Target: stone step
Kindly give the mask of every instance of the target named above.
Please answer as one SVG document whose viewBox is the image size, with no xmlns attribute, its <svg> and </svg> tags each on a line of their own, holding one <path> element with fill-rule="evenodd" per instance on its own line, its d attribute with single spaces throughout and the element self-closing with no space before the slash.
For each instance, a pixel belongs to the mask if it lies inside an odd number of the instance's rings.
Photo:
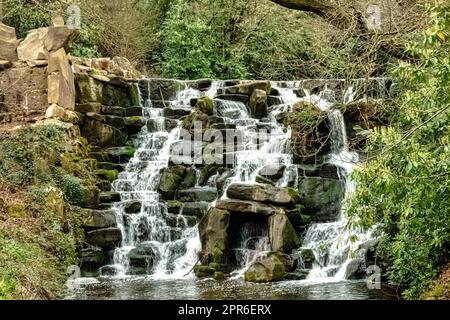
<svg viewBox="0 0 450 320">
<path fill-rule="evenodd" d="M 124 117 L 125 115 L 125 111 L 126 109 L 122 107 L 112 106 L 102 106 L 101 111 L 102 114 L 106 115 L 110 115 L 120 117 Z"/>
<path fill-rule="evenodd" d="M 117 170 L 118 172 L 122 172 L 125 170 L 124 165 L 110 162 L 97 162 L 97 169 L 108 170 Z"/>
<path fill-rule="evenodd" d="M 192 216 L 196 217 L 200 219 L 206 214 L 210 206 L 210 202 L 188 202 L 172 201 L 168 201 L 167 204 L 168 212 L 174 214 L 181 214 L 185 216 Z"/>
<path fill-rule="evenodd" d="M 182 201 L 183 202 L 211 202 L 217 199 L 218 193 L 216 188 L 209 188 L 203 187 L 205 188 L 192 188 L 181 190 L 179 191 L 178 196 L 178 200 Z"/>
<path fill-rule="evenodd" d="M 245 104 L 248 103 L 249 99 L 249 97 L 248 95 L 240 94 L 223 94 L 215 97 L 215 101 L 216 99 L 221 100 L 225 100 L 229 101 L 240 102 Z"/>
<path fill-rule="evenodd" d="M 111 182 L 107 180 L 99 180 L 96 182 L 96 186 L 102 191 L 106 192 L 111 191 L 112 187 Z"/>
<path fill-rule="evenodd" d="M 100 195 L 100 202 L 101 204 L 106 203 L 110 203 L 119 202 L 121 199 L 120 194 L 117 192 L 101 192 Z"/>
<path fill-rule="evenodd" d="M 140 116 L 131 116 L 133 117 L 128 117 L 124 118 L 124 122 L 125 130 L 128 134 L 135 134 L 139 133 L 146 124 L 146 121 Z"/>
<path fill-rule="evenodd" d="M 226 200 L 218 200 L 215 205 L 215 207 L 222 210 L 226 210 L 232 212 L 241 213 L 254 214 L 266 216 L 269 216 L 277 214 L 282 213 L 283 210 L 275 207 L 271 205 L 264 204 L 260 202 L 228 199 Z"/>
<path fill-rule="evenodd" d="M 264 202 L 269 202 L 276 205 L 286 206 L 287 205 L 293 205 L 299 203 L 300 199 L 300 195 L 292 188 L 283 188 L 273 187 L 269 185 L 255 184 L 233 183 L 228 187 L 227 192 L 227 197 L 231 199 L 235 199 L 251 201 Z"/>
<path fill-rule="evenodd" d="M 101 203 L 100 205 L 99 203 L 98 209 L 101 210 L 108 210 L 112 209 L 112 203 Z"/>
<path fill-rule="evenodd" d="M 122 234 L 120 228 L 103 228 L 105 229 L 100 229 L 87 232 L 85 235 L 85 239 L 86 243 L 96 246 L 104 248 L 114 248 L 120 245 L 122 238 Z"/>
<path fill-rule="evenodd" d="M 179 119 L 182 117 L 190 115 L 192 111 L 192 109 L 182 108 L 164 108 L 163 111 L 163 116 L 167 118 L 174 119 Z"/>
<path fill-rule="evenodd" d="M 173 214 L 169 213 L 166 217 L 166 221 L 169 226 L 175 228 L 184 228 L 191 227 L 195 226 L 198 222 L 198 220 L 196 216 L 190 216 Z"/>
<path fill-rule="evenodd" d="M 130 146 L 124 146 L 126 147 L 121 147 L 109 148 L 105 150 L 106 153 L 109 161 L 111 162 L 118 163 L 126 163 L 133 157 L 135 152 L 135 148 Z"/>
<path fill-rule="evenodd" d="M 97 229 L 108 228 L 117 226 L 115 214 L 113 210 L 100 210 L 86 209 L 82 209 L 82 215 L 81 213 L 82 221 L 82 227 L 88 229 Z"/>
</svg>

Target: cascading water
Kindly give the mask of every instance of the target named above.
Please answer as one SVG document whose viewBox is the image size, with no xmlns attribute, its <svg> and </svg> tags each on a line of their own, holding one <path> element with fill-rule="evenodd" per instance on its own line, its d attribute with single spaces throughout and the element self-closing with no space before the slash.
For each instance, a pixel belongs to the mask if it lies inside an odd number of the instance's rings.
<svg viewBox="0 0 450 320">
<path fill-rule="evenodd" d="M 178 122 L 177 127 L 171 130 L 165 130 L 165 119 L 162 114 L 162 109 L 153 108 L 151 99 L 144 99 L 144 107 L 143 116 L 147 124 L 142 130 L 137 140 L 138 147 L 135 155 L 128 164 L 125 171 L 121 173 L 113 185 L 114 190 L 120 193 L 121 201 L 115 205 L 117 220 L 123 236 L 122 246 L 114 251 L 114 262 L 119 271 L 120 276 L 135 271 L 130 269 L 130 255 L 135 254 L 147 257 L 145 273 L 150 274 L 156 279 L 168 277 L 183 277 L 197 261 L 197 253 L 200 249 L 200 244 L 197 227 L 182 215 L 171 215 L 168 211 L 166 205 L 161 200 L 157 190 L 161 169 L 166 168 L 169 163 L 171 145 L 180 139 L 180 122 Z M 189 105 L 190 99 L 197 97 L 199 91 L 187 89 L 178 93 L 177 101 L 171 101 L 169 105 L 180 108 L 184 108 Z M 137 213 L 130 212 L 129 207 L 138 206 Z"/>
</svg>

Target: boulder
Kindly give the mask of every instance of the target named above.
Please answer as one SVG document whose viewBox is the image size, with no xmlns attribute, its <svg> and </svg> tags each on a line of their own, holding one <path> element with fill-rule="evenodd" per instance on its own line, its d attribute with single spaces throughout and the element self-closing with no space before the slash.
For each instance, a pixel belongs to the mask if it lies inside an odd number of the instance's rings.
<svg viewBox="0 0 450 320">
<path fill-rule="evenodd" d="M 266 92 L 262 90 L 257 89 L 255 90 L 254 90 L 250 98 L 249 104 L 250 112 L 251 116 L 254 118 L 260 119 L 264 118 L 268 116 L 268 101 Z"/>
<path fill-rule="evenodd" d="M 216 188 L 208 188 L 204 187 L 206 188 L 193 188 L 181 190 L 179 191 L 179 195 L 178 197 L 180 201 L 187 202 L 211 202 L 215 200 L 216 200 L 217 196 L 218 196 Z"/>
<path fill-rule="evenodd" d="M 216 208 L 229 211 L 235 213 L 257 214 L 258 215 L 268 216 L 278 214 L 283 212 L 283 210 L 279 208 L 274 207 L 274 206 L 253 201 L 235 200 L 218 200 L 215 205 Z"/>
<path fill-rule="evenodd" d="M 144 243 L 146 242 L 140 244 L 135 248 L 131 250 L 128 254 L 129 262 L 129 266 L 128 273 L 134 275 L 143 274 L 147 274 L 160 257 L 160 254 L 158 249 L 154 244 L 150 243 Z"/>
<path fill-rule="evenodd" d="M 212 99 L 207 96 L 203 96 L 198 99 L 196 104 L 195 109 L 209 116 L 213 116 L 214 108 L 214 102 Z"/>
<path fill-rule="evenodd" d="M 134 154 L 135 154 L 136 150 L 134 147 L 130 146 L 126 146 L 124 147 L 115 147 L 106 149 L 106 153 L 109 160 L 110 161 L 114 163 L 128 163 L 131 158 L 133 158 Z"/>
<path fill-rule="evenodd" d="M 121 200 L 120 193 L 116 192 L 101 192 L 100 195 L 100 203 L 109 203 L 118 202 Z"/>
<path fill-rule="evenodd" d="M 67 50 L 71 42 L 75 37 L 79 31 L 62 26 L 63 27 L 50 27 L 34 29 L 30 31 L 24 41 L 21 42 L 17 48 L 18 58 L 23 61 L 36 60 L 47 60 L 49 52 L 57 51 L 62 48 Z"/>
<path fill-rule="evenodd" d="M 63 108 L 69 110 L 74 110 L 75 106 L 75 82 L 73 73 L 67 56 L 64 47 L 54 52 L 50 52 L 49 56 L 48 73 L 49 73 L 48 80 L 48 100 L 49 104 L 57 104 Z"/>
<path fill-rule="evenodd" d="M 184 116 L 190 115 L 191 111 L 190 109 L 178 108 L 164 108 L 163 111 L 163 115 L 164 117 L 178 119 Z"/>
<path fill-rule="evenodd" d="M 75 77 L 76 99 L 77 103 L 83 104 L 95 102 L 93 103 L 103 103 L 103 95 L 104 83 L 97 80 L 93 78 L 88 75 L 82 74 L 76 74 Z"/>
<path fill-rule="evenodd" d="M 300 201 L 300 197 L 297 191 L 291 188 L 280 188 L 262 184 L 252 184 L 234 183 L 229 186 L 227 190 L 227 197 L 234 199 L 263 202 L 270 203 L 277 205 L 289 205 L 298 204 Z"/>
<path fill-rule="evenodd" d="M 284 165 L 272 164 L 274 165 L 266 165 L 257 173 L 262 177 L 270 180 L 277 181 L 283 177 L 286 166 Z"/>
<path fill-rule="evenodd" d="M 104 248 L 112 248 L 116 247 L 121 244 L 122 238 L 122 234 L 120 228 L 104 228 L 106 229 L 101 229 L 90 231 L 85 234 L 85 241 L 90 244 Z"/>
<path fill-rule="evenodd" d="M 116 218 L 115 214 L 113 210 L 101 210 L 83 209 L 82 216 L 82 227 L 92 229 L 98 229 L 115 227 L 117 226 L 116 222 Z"/>
<path fill-rule="evenodd" d="M 210 204 L 209 202 L 184 202 L 182 204 L 180 213 L 186 216 L 194 216 L 200 219 L 204 217 L 208 211 Z"/>
<path fill-rule="evenodd" d="M 273 251 L 277 251 L 282 252 L 289 254 L 295 249 L 301 245 L 301 242 L 296 232 L 286 214 L 277 214 L 269 217 L 269 238 L 271 245 Z"/>
<path fill-rule="evenodd" d="M 50 119 L 48 118 L 53 118 L 61 120 L 64 118 L 65 111 L 64 108 L 63 108 L 56 104 L 51 104 L 47 109 L 45 114 L 45 118 Z"/>
<path fill-rule="evenodd" d="M 111 63 L 111 59 L 109 58 L 94 58 L 91 63 L 91 67 L 95 69 L 101 70 L 105 70 L 105 71 L 109 69 Z"/>
<path fill-rule="evenodd" d="M 141 212 L 142 205 L 140 201 L 129 201 L 124 204 L 124 209 L 125 213 L 130 214 L 136 214 Z"/>
<path fill-rule="evenodd" d="M 284 279 L 285 275 L 285 267 L 276 254 L 273 253 L 268 256 L 259 258 L 253 263 L 251 265 L 245 273 L 245 281 L 261 283 L 270 282 L 280 281 Z"/>
<path fill-rule="evenodd" d="M 180 185 L 183 181 L 186 170 L 185 166 L 178 165 L 172 167 L 166 168 L 163 170 L 158 187 L 158 192 L 161 193 L 162 197 L 167 200 L 174 200 L 176 192 Z"/>
<path fill-rule="evenodd" d="M 116 56 L 111 60 L 106 70 L 110 73 L 115 74 L 115 75 L 127 78 L 136 78 L 140 75 L 139 73 L 133 66 L 127 58 L 121 57 Z"/>
<path fill-rule="evenodd" d="M 215 208 L 211 208 L 206 215 L 200 222 L 199 227 L 199 232 L 202 246 L 202 250 L 200 254 L 200 260 L 202 264 L 206 265 L 212 262 L 217 263 L 222 263 L 226 262 L 226 251 L 228 247 L 228 236 L 227 231 L 229 226 L 230 214 L 228 211 Z"/>
<path fill-rule="evenodd" d="M 299 179 L 298 188 L 300 195 L 300 200 L 304 208 L 303 212 L 311 216 L 313 222 L 325 222 L 336 221 L 341 209 L 341 205 L 345 195 L 345 188 L 342 182 L 336 179 L 329 179 L 317 177 L 304 177 Z"/>
<path fill-rule="evenodd" d="M 4 60 L 9 63 L 17 61 L 17 54 L 16 50 L 19 43 L 16 37 L 16 33 L 14 28 L 8 26 L 0 22 L 0 60 Z"/>
<path fill-rule="evenodd" d="M 97 209 L 99 205 L 99 198 L 100 190 L 95 186 L 83 186 L 83 202 L 82 207 L 84 208 L 93 209 Z"/>
<path fill-rule="evenodd" d="M 92 102 L 90 103 L 76 104 L 75 109 L 76 112 L 79 112 L 84 114 L 89 113 L 99 113 L 101 112 L 105 114 L 109 114 L 107 112 L 103 112 L 103 105 L 102 107 L 101 103 L 96 103 Z"/>
<path fill-rule="evenodd" d="M 127 135 L 117 129 L 113 127 L 96 120 L 90 118 L 86 118 L 82 127 L 81 128 L 81 132 L 84 137 L 91 143 L 97 146 L 102 147 L 114 147 L 124 145 L 127 140 Z"/>
</svg>

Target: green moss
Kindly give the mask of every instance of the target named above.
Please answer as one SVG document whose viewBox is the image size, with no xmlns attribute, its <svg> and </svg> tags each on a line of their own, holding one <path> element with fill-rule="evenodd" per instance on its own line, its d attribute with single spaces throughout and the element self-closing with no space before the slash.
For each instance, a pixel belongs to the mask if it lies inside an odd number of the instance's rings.
<svg viewBox="0 0 450 320">
<path fill-rule="evenodd" d="M 140 99 L 139 90 L 137 85 L 130 85 L 130 93 L 131 101 L 133 106 L 140 106 L 141 102 Z"/>
<path fill-rule="evenodd" d="M 293 204 L 297 204 L 300 203 L 300 195 L 298 191 L 292 188 L 288 188 L 288 192 L 293 201 Z"/>
<path fill-rule="evenodd" d="M 210 98 L 208 96 L 204 96 L 199 98 L 195 107 L 195 109 L 209 116 L 212 116 L 214 111 L 214 101 Z"/>
<path fill-rule="evenodd" d="M 107 180 L 111 182 L 115 181 L 118 177 L 118 173 L 119 174 L 118 170 L 112 170 L 98 169 L 100 170 L 96 170 L 96 174 L 100 179 Z"/>
</svg>

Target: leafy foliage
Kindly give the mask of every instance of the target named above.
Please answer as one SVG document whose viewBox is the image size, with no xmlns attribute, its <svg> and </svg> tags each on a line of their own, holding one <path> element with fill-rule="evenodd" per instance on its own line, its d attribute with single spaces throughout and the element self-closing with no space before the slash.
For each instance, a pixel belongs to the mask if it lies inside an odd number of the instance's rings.
<svg viewBox="0 0 450 320">
<path fill-rule="evenodd" d="M 409 287 L 404 293 L 406 298 L 416 298 L 427 288 L 433 278 L 437 276 L 441 267 L 449 260 L 450 246 L 450 166 L 450 63 L 448 55 L 450 47 L 447 39 L 450 19 L 450 6 L 441 3 L 428 7 L 431 19 L 431 25 L 424 33 L 421 39 L 411 43 L 408 49 L 416 58 L 415 63 L 401 63 L 394 71 L 401 95 L 398 101 L 397 113 L 393 116 L 391 128 L 374 130 L 368 151 L 376 155 L 374 160 L 366 164 L 354 173 L 354 178 L 359 185 L 356 196 L 350 201 L 349 210 L 352 219 L 367 227 L 382 221 L 385 236 L 378 249 L 378 254 L 391 263 L 387 274 L 391 282 Z"/>
</svg>

